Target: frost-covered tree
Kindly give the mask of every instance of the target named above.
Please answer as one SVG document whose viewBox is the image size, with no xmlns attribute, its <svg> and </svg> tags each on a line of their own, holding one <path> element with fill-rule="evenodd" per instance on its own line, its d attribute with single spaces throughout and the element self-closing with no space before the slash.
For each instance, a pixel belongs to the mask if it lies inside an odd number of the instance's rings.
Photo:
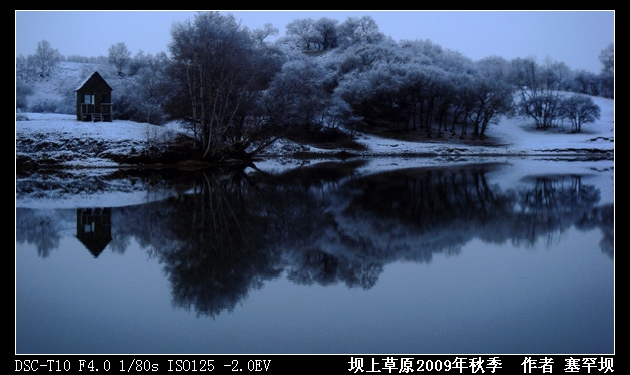
<svg viewBox="0 0 630 375">
<path fill-rule="evenodd" d="M 357 131 L 361 127 L 408 132 L 423 130 L 430 137 L 437 128 L 438 137 L 448 130 L 454 135 L 456 126 L 462 126 L 462 138 L 467 132 L 467 127 L 472 124 L 474 136 L 483 139 L 490 124 L 496 123 L 500 116 L 509 114 L 512 108 L 513 88 L 510 79 L 510 63 L 504 59 L 496 57 L 485 59 L 475 64 L 460 53 L 446 49 L 428 40 L 405 41 L 397 43 L 389 38 L 373 43 L 360 41 L 338 50 L 323 59 L 334 74 L 327 76 L 328 86 L 339 103 L 342 99 L 348 112 L 343 117 L 346 124 L 352 124 L 352 129 Z"/>
<path fill-rule="evenodd" d="M 297 19 L 291 22 L 286 25 L 286 34 L 289 39 L 293 40 L 304 48 L 304 49 L 309 50 L 316 47 L 318 35 L 314 27 L 315 21 L 311 18 L 306 18 L 304 19 Z"/>
<path fill-rule="evenodd" d="M 20 78 L 16 78 L 16 92 L 15 97 L 16 107 L 16 111 L 21 110 L 25 110 L 28 108 L 28 104 L 27 97 L 34 91 L 30 85 L 30 84 Z"/>
<path fill-rule="evenodd" d="M 170 93 L 170 83 L 166 76 L 166 72 L 169 62 L 167 55 L 163 52 L 154 55 L 145 53 L 141 51 L 133 57 L 129 64 L 129 73 L 117 89 L 117 118 L 153 124 L 162 124 L 166 116 L 163 110 L 163 106 Z"/>
<path fill-rule="evenodd" d="M 61 59 L 61 55 L 57 49 L 52 48 L 51 44 L 47 40 L 43 40 L 38 42 L 36 52 L 34 56 L 34 61 L 38 69 L 40 77 L 49 76 L 52 70 L 58 63 Z"/>
<path fill-rule="evenodd" d="M 373 44 L 361 43 L 353 45 L 341 52 L 337 59 L 338 73 L 338 85 L 335 89 L 335 94 L 347 102 L 357 116 L 362 119 L 366 124 L 399 127 L 406 127 L 408 122 L 405 118 L 408 114 L 400 108 L 403 97 L 401 90 L 402 79 L 408 66 L 403 51 L 392 41 L 388 40 Z"/>
<path fill-rule="evenodd" d="M 545 59 L 544 64 L 539 64 L 535 58 L 517 58 L 512 61 L 512 75 L 511 79 L 515 84 L 519 91 L 519 97 L 518 107 L 521 113 L 525 114 L 534 119 L 537 128 L 546 129 L 556 125 L 559 115 L 560 91 L 566 88 L 568 77 L 568 69 L 564 63 L 556 62 L 550 59 Z"/>
<path fill-rule="evenodd" d="M 591 98 L 587 96 L 576 94 L 578 95 L 573 95 L 562 100 L 560 106 L 561 115 L 571 121 L 573 131 L 577 132 L 581 132 L 582 124 L 591 123 L 600 118 L 601 111 L 599 106 L 595 104 Z"/>
<path fill-rule="evenodd" d="M 405 40 L 400 42 L 400 47 L 409 51 L 415 56 L 423 56 L 424 58 L 429 64 L 443 66 L 445 61 L 449 59 L 447 51 L 440 45 L 435 43 L 428 39 L 422 40 Z"/>
<path fill-rule="evenodd" d="M 266 38 L 270 36 L 274 36 L 279 33 L 279 29 L 275 27 L 270 23 L 265 23 L 262 28 L 253 30 L 252 32 L 252 36 L 259 46 L 264 45 Z"/>
<path fill-rule="evenodd" d="M 598 78 L 596 74 L 588 71 L 583 70 L 575 71 L 573 80 L 575 87 L 575 91 L 582 94 L 591 95 L 595 96 L 599 95 L 599 89 Z"/>
<path fill-rule="evenodd" d="M 476 93 L 474 74 L 459 74 L 453 78 L 453 84 L 456 88 L 455 93 L 455 100 L 451 112 L 452 117 L 451 128 L 451 133 L 455 134 L 456 130 L 456 126 L 460 126 L 460 138 L 464 139 L 468 132 L 469 119 L 471 118 L 476 101 L 475 97 Z"/>
<path fill-rule="evenodd" d="M 323 17 L 317 20 L 311 18 L 297 19 L 287 24 L 286 29 L 287 38 L 294 41 L 301 48 L 308 51 L 313 50 L 329 50 L 338 46 L 338 41 L 339 37 L 338 30 L 338 20 Z"/>
<path fill-rule="evenodd" d="M 273 50 L 268 48 L 260 48 L 248 30 L 240 25 L 231 14 L 224 16 L 216 12 L 198 12 L 192 21 L 188 20 L 174 24 L 171 31 L 172 40 L 169 46 L 171 57 L 170 75 L 174 86 L 168 109 L 172 117 L 182 119 L 189 123 L 200 146 L 200 159 L 213 159 L 225 157 L 243 157 L 250 146 L 261 139 L 271 126 L 261 107 L 261 98 L 271 79 L 280 67 L 277 56 Z"/>
<path fill-rule="evenodd" d="M 29 55 L 25 57 L 21 54 L 16 57 L 16 78 L 20 79 L 24 82 L 28 82 L 32 80 L 37 74 L 36 69 L 35 55 Z"/>
<path fill-rule="evenodd" d="M 402 66 L 401 74 L 403 74 L 399 79 L 401 91 L 401 109 L 408 111 L 406 123 L 411 123 L 411 130 L 424 129 L 430 136 L 432 128 L 432 118 L 435 113 L 436 103 L 436 97 L 442 93 L 447 94 L 445 84 L 445 72 L 441 67 L 430 64 L 423 55 L 416 55 L 414 59 L 409 63 Z M 417 62 L 419 58 L 421 62 Z M 405 129 L 408 129 L 407 124 Z"/>
<path fill-rule="evenodd" d="M 599 60 L 602 64 L 602 73 L 609 73 L 614 75 L 614 45 L 615 44 L 611 43 L 601 51 L 599 56 Z"/>
<path fill-rule="evenodd" d="M 118 42 L 118 43 L 111 45 L 108 50 L 108 58 L 110 63 L 114 65 L 117 71 L 118 75 L 123 75 L 123 70 L 129 63 L 131 59 L 131 54 L 124 42 Z"/>
<path fill-rule="evenodd" d="M 338 41 L 338 34 L 337 27 L 338 21 L 334 19 L 324 17 L 319 19 L 314 23 L 313 27 L 317 34 L 317 37 L 316 41 L 319 47 L 319 49 L 326 50 L 337 47 Z"/>
<path fill-rule="evenodd" d="M 473 137 L 485 138 L 488 125 L 496 123 L 500 116 L 507 114 L 512 110 L 513 93 L 514 89 L 508 78 L 509 72 L 509 63 L 504 59 L 500 57 L 489 57 L 480 60 L 476 64 L 477 69 L 474 81 L 473 97 L 475 101 L 471 113 L 471 117 L 473 125 Z"/>
<path fill-rule="evenodd" d="M 614 44 L 612 43 L 602 50 L 599 56 L 599 59 L 603 66 L 601 72 L 599 76 L 599 85 L 600 91 L 599 95 L 609 98 L 614 98 Z"/>
<path fill-rule="evenodd" d="M 372 65 L 380 61 L 389 61 L 402 53 L 402 52 L 393 40 L 388 39 L 381 42 L 372 44 L 366 43 L 357 43 L 340 52 L 333 57 L 336 61 L 337 68 L 342 76 L 354 70 L 361 72 L 372 69 Z"/>
<path fill-rule="evenodd" d="M 338 26 L 339 41 L 339 45 L 344 47 L 357 44 L 358 43 L 376 43 L 381 41 L 386 38 L 379 30 L 378 26 L 375 20 L 367 15 L 360 18 L 356 17 L 349 17 L 342 23 Z"/>
<path fill-rule="evenodd" d="M 338 125 L 338 118 L 333 118 L 335 113 L 332 109 L 334 99 L 327 87 L 327 83 L 331 72 L 325 69 L 323 65 L 309 56 L 302 54 L 290 61 L 286 62 L 271 84 L 266 96 L 269 106 L 275 109 L 271 112 L 283 126 L 286 132 L 293 134 L 297 131 L 314 132 L 324 127 L 334 127 Z"/>
</svg>

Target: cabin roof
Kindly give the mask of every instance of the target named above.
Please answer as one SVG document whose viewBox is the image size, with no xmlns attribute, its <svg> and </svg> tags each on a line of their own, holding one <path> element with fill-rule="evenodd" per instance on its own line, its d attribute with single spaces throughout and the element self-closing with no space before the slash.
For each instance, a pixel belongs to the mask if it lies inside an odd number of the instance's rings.
<svg viewBox="0 0 630 375">
<path fill-rule="evenodd" d="M 93 78 L 102 80 L 107 86 L 110 90 L 113 90 L 96 70 L 91 75 L 84 79 L 80 84 L 75 90 L 75 91 L 79 91 L 81 89 Z"/>
</svg>

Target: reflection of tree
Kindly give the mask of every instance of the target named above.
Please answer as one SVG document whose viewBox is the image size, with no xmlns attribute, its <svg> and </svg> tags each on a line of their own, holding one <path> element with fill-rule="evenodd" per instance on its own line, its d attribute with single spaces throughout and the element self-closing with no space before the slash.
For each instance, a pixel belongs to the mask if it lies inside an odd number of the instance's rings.
<svg viewBox="0 0 630 375">
<path fill-rule="evenodd" d="M 364 230 L 345 228 L 358 243 L 373 243 L 380 253 L 378 257 L 382 259 L 407 259 L 429 263 L 434 253 L 443 252 L 454 254 L 458 252 L 462 245 L 475 237 L 490 237 L 487 233 L 489 227 L 499 225 L 511 214 L 511 200 L 488 184 L 486 174 L 490 167 L 469 166 L 455 169 L 425 168 L 401 170 L 373 175 L 353 180 L 351 184 L 353 191 L 350 204 L 344 209 L 343 216 L 353 221 L 362 221 Z M 384 232 L 389 234 L 386 245 L 376 236 Z M 494 235 L 502 231 L 493 231 Z"/>
<path fill-rule="evenodd" d="M 112 249 L 123 253 L 132 239 L 161 263 L 172 285 L 173 305 L 193 310 L 198 314 L 212 316 L 234 309 L 253 289 L 260 288 L 264 282 L 285 273 L 290 281 L 301 284 L 333 285 L 340 282 L 349 287 L 372 288 L 386 264 L 398 261 L 430 262 L 436 253 L 456 255 L 466 243 L 475 238 L 494 243 L 512 242 L 533 245 L 541 236 L 551 238 L 572 225 L 582 229 L 600 227 L 605 235 L 601 248 L 612 257 L 614 237 L 614 206 L 595 207 L 600 192 L 577 176 L 539 176 L 526 187 L 504 192 L 489 177 L 498 165 L 472 165 L 453 168 L 417 168 L 362 175 L 357 173 L 358 162 L 306 166 L 282 174 L 271 175 L 258 171 L 246 173 L 241 169 L 230 171 L 195 171 L 186 175 L 185 189 L 167 199 L 112 210 Z M 19 214 L 16 224 L 16 238 L 51 239 L 53 220 L 42 226 L 41 217 L 31 212 Z M 153 177 L 158 185 L 163 179 Z"/>
<path fill-rule="evenodd" d="M 53 249 L 58 248 L 62 231 L 61 224 L 62 222 L 54 215 L 54 211 L 42 211 L 16 208 L 16 242 L 34 244 L 37 249 L 38 255 L 44 258 L 48 257 Z"/>
<path fill-rule="evenodd" d="M 582 230 L 587 230 L 600 227 L 603 233 L 603 238 L 600 243 L 600 249 L 612 259 L 614 258 L 614 205 L 611 204 L 600 207 L 593 208 L 592 210 L 584 212 L 582 217 L 576 222 L 576 227 Z"/>
<path fill-rule="evenodd" d="M 109 244 L 109 248 L 112 252 L 120 254 L 124 254 L 124 253 L 130 244 L 131 237 L 122 233 L 114 231 L 111 242 Z"/>
<path fill-rule="evenodd" d="M 339 263 L 337 258 L 323 251 L 315 250 L 314 250 L 303 253 L 303 262 L 297 267 L 289 273 L 289 279 L 299 284 L 311 284 L 314 282 L 323 285 L 333 284 L 337 282 L 337 276 Z"/>
<path fill-rule="evenodd" d="M 256 199 L 256 190 L 250 188 L 244 175 L 238 171 L 229 178 L 220 178 L 203 173 L 193 192 L 168 201 L 169 211 L 168 220 L 163 220 L 167 225 L 161 226 L 160 237 L 168 236 L 168 241 L 163 240 L 153 246 L 157 256 L 163 264 L 172 284 L 174 302 L 176 306 L 195 309 L 197 313 L 213 316 L 224 310 L 231 311 L 239 301 L 246 297 L 250 288 L 259 288 L 264 281 L 278 276 L 280 270 L 276 268 L 276 257 L 273 250 L 267 246 L 265 229 L 268 225 L 264 217 L 258 215 L 260 202 Z"/>
<path fill-rule="evenodd" d="M 136 194 L 140 192 L 145 193 L 147 202 L 159 200 L 186 190 L 194 172 L 184 170 L 168 169 L 157 171 L 146 169 L 131 170 L 125 169 L 111 171 L 106 169 L 99 173 L 83 173 L 71 170 L 62 169 L 30 173 L 16 178 L 16 198 L 28 201 L 32 200 L 47 199 L 53 200 L 52 196 L 57 199 L 71 202 L 74 196 L 99 195 L 105 193 Z M 32 210 L 16 207 L 16 242 L 35 243 L 41 256 L 48 256 L 52 250 L 57 248 L 64 228 L 76 230 L 76 209 L 44 210 Z M 123 207 L 112 210 L 112 239 L 109 247 L 116 252 L 123 253 L 128 246 L 132 237 L 138 235 L 141 239 L 147 222 L 138 219 L 144 216 L 134 217 L 132 213 L 139 213 L 144 205 L 132 207 Z M 145 246 L 154 240 L 144 241 Z"/>
<path fill-rule="evenodd" d="M 311 167 L 302 167 L 272 178 L 267 177 L 258 180 L 259 191 L 264 191 L 265 208 L 268 220 L 273 225 L 270 232 L 271 242 L 283 254 L 289 279 L 297 283 L 330 285 L 341 282 L 350 287 L 370 288 L 374 285 L 382 269 L 380 261 L 373 263 L 357 256 L 356 252 L 345 250 L 349 248 L 356 250 L 362 248 L 366 250 L 369 244 L 357 242 L 341 230 L 336 211 L 345 204 L 345 193 L 348 189 L 347 182 L 356 178 L 354 169 L 364 164 L 356 161 L 343 163 L 324 163 Z"/>
<path fill-rule="evenodd" d="M 533 189 L 524 189 L 519 192 L 516 202 L 518 209 L 517 218 L 514 222 L 516 230 L 513 234 L 513 242 L 518 243 L 524 241 L 532 246 L 540 236 L 546 236 L 548 244 L 553 243 L 555 235 L 561 233 L 575 223 L 585 210 L 590 210 L 599 199 L 599 191 L 592 186 L 583 184 L 581 176 L 571 176 L 567 177 L 561 176 L 543 176 L 535 178 L 535 185 Z"/>
<path fill-rule="evenodd" d="M 289 265 L 288 279 L 298 284 L 309 285 L 314 283 L 322 285 L 328 285 L 335 284 L 342 280 L 349 288 L 360 287 L 364 289 L 369 289 L 375 285 L 379 275 L 383 270 L 383 264 L 364 263 L 356 264 L 339 258 L 320 250 L 312 250 L 303 252 L 300 263 Z"/>
</svg>

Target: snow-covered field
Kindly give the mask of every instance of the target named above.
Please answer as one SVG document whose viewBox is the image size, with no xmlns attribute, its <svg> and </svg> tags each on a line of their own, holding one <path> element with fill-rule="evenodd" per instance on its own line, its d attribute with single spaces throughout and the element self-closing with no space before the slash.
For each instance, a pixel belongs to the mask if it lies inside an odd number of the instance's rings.
<svg viewBox="0 0 630 375">
<path fill-rule="evenodd" d="M 614 100 L 596 97 L 592 97 L 595 103 L 601 107 L 601 117 L 597 122 L 584 125 L 581 133 L 571 133 L 567 130 L 551 129 L 545 131 L 537 130 L 532 119 L 525 117 L 504 118 L 496 125 L 491 125 L 487 134 L 497 146 L 472 146 L 461 143 L 452 144 L 436 141 L 431 143 L 419 142 L 410 142 L 381 138 L 366 134 L 358 134 L 358 141 L 366 146 L 366 151 L 351 151 L 358 156 L 369 157 L 368 169 L 387 169 L 393 166 L 400 167 L 426 165 L 436 165 L 468 160 L 472 157 L 485 158 L 508 157 L 512 159 L 520 157 L 537 156 L 573 156 L 596 155 L 614 158 Z M 279 170 L 302 163 L 289 157 L 275 157 L 264 160 L 256 164 L 262 169 L 272 169 Z M 285 141 L 279 141 L 266 153 L 280 155 L 287 150 L 297 149 L 296 145 L 289 144 Z M 300 146 L 300 150 L 316 154 L 321 154 L 323 159 L 339 150 L 323 150 L 307 146 Z M 431 155 L 423 158 L 413 157 L 420 154 Z"/>
<path fill-rule="evenodd" d="M 28 121 L 16 121 L 16 161 L 20 156 L 27 159 L 61 161 L 64 166 L 77 167 L 115 167 L 119 165 L 111 160 L 112 155 L 129 155 L 155 142 L 164 141 L 177 132 L 183 131 L 176 123 L 163 127 L 140 123 L 116 120 L 110 123 L 86 123 L 77 121 L 75 116 L 46 113 L 20 113 L 15 118 L 28 118 Z M 557 129 L 537 132 L 532 119 L 521 117 L 502 119 L 498 125 L 491 125 L 486 134 L 499 146 L 494 147 L 465 145 L 460 142 L 453 144 L 446 142 L 419 143 L 380 138 L 365 134 L 358 134 L 358 141 L 366 145 L 366 151 L 352 153 L 357 156 L 375 156 L 400 157 L 423 154 L 436 156 L 425 160 L 439 162 L 456 160 L 462 156 L 479 155 L 506 155 L 515 156 L 570 153 L 579 154 L 594 150 L 607 151 L 612 155 L 614 148 L 614 100 L 592 97 L 601 110 L 601 118 L 594 123 L 584 125 L 582 133 L 572 134 L 567 131 L 562 132 Z M 51 76 L 33 83 L 37 88 L 28 98 L 29 102 L 54 101 L 63 96 L 60 90 L 73 89 L 94 71 L 98 70 L 112 80 L 118 79 L 111 66 L 71 62 L 61 62 Z M 264 154 L 273 156 L 259 165 L 299 165 L 302 161 L 293 160 L 290 156 L 296 150 L 325 157 L 340 151 L 319 149 L 309 146 L 292 144 L 285 141 L 279 141 Z"/>
<path fill-rule="evenodd" d="M 403 157 L 421 154 L 435 155 L 434 160 L 439 162 L 456 160 L 463 156 L 490 156 L 494 155 L 509 156 L 578 154 L 597 152 L 614 154 L 614 100 L 594 97 L 594 102 L 601 107 L 601 117 L 597 122 L 584 125 L 581 133 L 572 133 L 554 128 L 544 131 L 536 130 L 532 120 L 525 117 L 506 118 L 489 128 L 488 134 L 499 146 L 475 146 L 442 142 L 408 142 L 362 134 L 357 135 L 357 141 L 366 145 L 366 151 L 350 151 L 357 156 L 371 156 Z M 165 126 L 155 126 L 150 124 L 116 120 L 110 123 L 79 122 L 74 115 L 23 113 L 29 121 L 16 121 L 16 157 L 21 154 L 37 159 L 44 156 L 50 159 L 63 160 L 63 165 L 79 167 L 117 167 L 116 163 L 104 156 L 131 154 L 153 142 L 167 139 L 177 132 L 184 132 L 176 123 Z M 280 160 L 284 164 L 289 163 L 292 150 L 298 150 L 327 157 L 339 151 L 319 149 L 311 146 L 289 144 L 284 140 L 280 140 L 262 155 L 274 155 L 267 162 L 272 163 Z M 75 147 L 89 140 L 98 143 L 98 153 Z M 46 146 L 33 147 L 35 143 Z"/>
</svg>

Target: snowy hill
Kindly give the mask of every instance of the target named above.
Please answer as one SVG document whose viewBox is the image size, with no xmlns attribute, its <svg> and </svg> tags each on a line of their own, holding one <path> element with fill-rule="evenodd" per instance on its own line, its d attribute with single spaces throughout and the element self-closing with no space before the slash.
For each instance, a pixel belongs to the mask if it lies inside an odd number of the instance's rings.
<svg viewBox="0 0 630 375">
<path fill-rule="evenodd" d="M 26 96 L 26 100 L 29 106 L 46 109 L 59 113 L 70 114 L 74 113 L 74 95 L 75 90 L 81 82 L 91 75 L 94 71 L 98 71 L 107 77 L 106 80 L 114 80 L 117 78 L 110 67 L 106 65 L 88 63 L 66 62 L 61 62 L 52 70 L 50 77 L 36 77 L 32 80 L 28 82 L 28 86 L 32 89 L 30 94 Z"/>
</svg>

